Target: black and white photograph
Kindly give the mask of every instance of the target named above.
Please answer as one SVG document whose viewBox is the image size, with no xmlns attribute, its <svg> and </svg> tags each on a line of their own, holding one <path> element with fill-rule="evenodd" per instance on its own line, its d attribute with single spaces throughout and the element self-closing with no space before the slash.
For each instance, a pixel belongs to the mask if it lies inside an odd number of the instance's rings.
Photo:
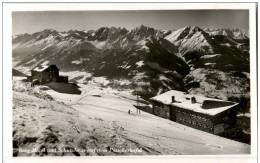
<svg viewBox="0 0 260 163">
<path fill-rule="evenodd" d="M 195 9 L 119 10 L 65 10 L 59 11 L 52 10 L 32 11 L 11 11 L 12 67 L 12 132 L 12 157 L 81 156 L 127 156 L 208 155 L 251 155 L 252 133 L 252 109 L 258 109 L 251 106 L 251 91 L 257 87 L 251 85 L 251 48 L 250 14 L 249 9 Z"/>
</svg>

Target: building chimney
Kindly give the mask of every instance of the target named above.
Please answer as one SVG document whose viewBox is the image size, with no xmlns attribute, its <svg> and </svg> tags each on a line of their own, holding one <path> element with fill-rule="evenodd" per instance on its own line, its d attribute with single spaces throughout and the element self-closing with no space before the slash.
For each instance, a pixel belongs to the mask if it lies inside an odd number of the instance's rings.
<svg viewBox="0 0 260 163">
<path fill-rule="evenodd" d="M 175 96 L 172 96 L 172 103 L 176 102 L 175 101 Z"/>
<path fill-rule="evenodd" d="M 196 98 L 195 97 L 191 97 L 191 102 L 192 104 L 196 103 Z"/>
</svg>

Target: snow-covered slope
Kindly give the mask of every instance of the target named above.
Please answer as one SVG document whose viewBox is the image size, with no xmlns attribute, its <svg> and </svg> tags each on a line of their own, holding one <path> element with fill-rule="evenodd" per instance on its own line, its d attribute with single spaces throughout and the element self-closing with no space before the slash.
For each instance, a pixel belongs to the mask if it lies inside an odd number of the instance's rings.
<svg viewBox="0 0 260 163">
<path fill-rule="evenodd" d="M 135 97 L 128 92 L 124 92 L 110 89 L 97 87 L 96 85 L 81 85 L 82 95 L 71 95 L 59 93 L 47 89 L 43 86 L 39 86 L 32 88 L 27 84 L 20 81 L 14 81 L 13 94 L 13 138 L 14 156 L 85 156 L 130 155 L 205 155 L 250 154 L 250 145 L 241 143 L 204 132 L 143 112 L 137 114 L 134 106 L 135 102 Z M 126 151 L 121 151 L 123 147 Z M 127 114 L 130 109 L 131 113 Z"/>
<path fill-rule="evenodd" d="M 184 53 L 182 54 L 192 51 L 200 51 L 206 53 L 212 53 L 213 51 L 213 50 L 208 41 L 208 37 L 204 31 L 197 27 L 191 26 L 177 30 L 164 38 L 166 39 L 173 43 L 177 46 L 179 46 L 179 49 L 180 53 Z"/>
<path fill-rule="evenodd" d="M 173 32 L 169 35 L 164 38 L 168 40 L 178 47 L 178 50 L 188 63 L 191 66 L 195 68 L 209 68 L 218 69 L 224 71 L 249 71 L 249 53 L 247 49 L 242 47 L 247 45 L 247 43 L 242 43 L 228 36 L 218 35 L 209 35 L 208 33 L 197 27 L 190 26 L 178 30 Z"/>
</svg>

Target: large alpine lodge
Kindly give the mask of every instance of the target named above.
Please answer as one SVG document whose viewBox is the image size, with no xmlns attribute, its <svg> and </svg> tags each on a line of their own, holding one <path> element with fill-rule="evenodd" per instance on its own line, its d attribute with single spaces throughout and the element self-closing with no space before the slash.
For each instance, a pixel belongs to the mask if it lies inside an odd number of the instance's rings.
<svg viewBox="0 0 260 163">
<path fill-rule="evenodd" d="M 236 127 L 236 107 L 238 104 L 233 102 L 220 100 L 218 99 L 208 98 L 203 96 L 193 95 L 184 92 L 172 90 L 151 98 L 150 99 L 152 102 L 152 112 L 153 114 L 173 121 L 190 127 L 211 133 L 217 135 L 225 137 L 231 138 L 235 137 L 241 133 L 240 129 Z"/>
</svg>

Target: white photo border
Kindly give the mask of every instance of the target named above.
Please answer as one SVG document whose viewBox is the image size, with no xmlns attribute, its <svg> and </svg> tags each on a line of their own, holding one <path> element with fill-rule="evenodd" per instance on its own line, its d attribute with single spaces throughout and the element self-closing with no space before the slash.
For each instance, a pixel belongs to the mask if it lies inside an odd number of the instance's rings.
<svg viewBox="0 0 260 163">
<path fill-rule="evenodd" d="M 2 77 L 3 91 L 2 95 L 3 109 L 2 121 L 3 131 L 3 149 L 3 160 L 7 163 L 19 162 L 20 163 L 27 163 L 36 162 L 40 163 L 45 162 L 66 163 L 78 161 L 88 161 L 89 163 L 102 161 L 115 163 L 128 162 L 148 162 L 152 163 L 162 161 L 166 163 L 174 161 L 181 162 L 194 162 L 194 158 L 198 162 L 202 163 L 215 162 L 224 162 L 249 163 L 257 161 L 257 146 L 258 142 L 257 137 L 258 130 L 257 101 L 257 46 L 257 36 L 256 3 L 178 3 L 143 3 L 145 2 L 137 3 L 67 3 L 65 2 L 61 3 L 57 2 L 53 3 L 45 2 L 47 3 L 17 3 L 2 3 L 3 10 L 2 11 Z M 250 42 L 250 81 L 251 113 L 251 154 L 247 155 L 192 155 L 174 156 L 170 155 L 150 156 L 99 156 L 83 157 L 85 156 L 77 157 L 61 157 L 57 156 L 51 157 L 12 157 L 12 99 L 12 53 L 12 11 L 56 11 L 105 10 L 201 10 L 203 9 L 211 10 L 220 9 L 238 9 L 249 10 L 249 20 Z"/>
</svg>

